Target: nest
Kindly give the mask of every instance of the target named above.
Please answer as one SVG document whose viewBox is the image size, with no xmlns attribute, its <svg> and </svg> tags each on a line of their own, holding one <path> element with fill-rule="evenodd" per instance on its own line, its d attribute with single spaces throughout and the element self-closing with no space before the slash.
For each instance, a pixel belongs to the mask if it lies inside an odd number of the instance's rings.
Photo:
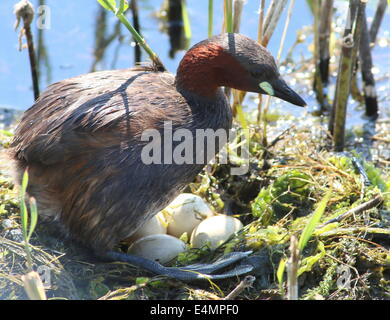
<svg viewBox="0 0 390 320">
<path fill-rule="evenodd" d="M 312 123 L 298 128 L 292 127 L 277 136 L 280 129 L 276 125 L 273 141 L 266 150 L 261 145 L 258 130 L 251 130 L 249 171 L 244 175 L 234 176 L 229 174 L 231 167 L 237 166 L 237 156 L 227 164 L 210 164 L 187 189 L 205 198 L 217 212 L 232 214 L 240 218 L 245 226 L 240 232 L 212 252 L 208 248 L 190 249 L 180 255 L 171 265 L 184 265 L 194 262 L 207 262 L 234 250 L 253 250 L 259 266 L 252 273 L 257 278 L 235 297 L 239 299 L 283 299 L 287 289 L 286 274 L 278 275 L 281 261 L 289 259 L 291 255 L 289 248 L 293 237 L 299 238 L 326 194 L 330 193 L 324 212 L 304 250 L 300 254 L 298 265 L 298 290 L 300 299 L 389 299 L 390 237 L 390 178 L 386 160 L 378 158 L 375 162 L 367 162 L 356 154 L 335 154 L 328 150 L 329 143 L 324 138 L 326 134 L 321 123 Z M 105 263 L 95 260 L 71 242 L 59 239 L 47 233 L 39 223 L 30 241 L 30 247 L 34 269 L 42 276 L 47 298 L 58 299 L 223 299 L 240 283 L 240 279 L 230 279 L 212 282 L 186 284 L 178 281 L 157 276 L 123 263 Z M 26 260 L 18 203 L 18 195 L 10 179 L 8 169 L 2 165 L 0 174 L 0 299 L 27 299 L 22 278 L 27 271 Z M 379 132 L 371 147 L 382 151 L 381 144 L 387 143 Z M 370 183 L 366 182 L 352 160 L 358 158 Z M 10 136 L 1 135 L 3 149 L 7 148 Z M 367 207 L 363 205 L 377 197 L 378 201 Z M 384 133 L 390 131 L 383 123 L 379 123 Z"/>
</svg>

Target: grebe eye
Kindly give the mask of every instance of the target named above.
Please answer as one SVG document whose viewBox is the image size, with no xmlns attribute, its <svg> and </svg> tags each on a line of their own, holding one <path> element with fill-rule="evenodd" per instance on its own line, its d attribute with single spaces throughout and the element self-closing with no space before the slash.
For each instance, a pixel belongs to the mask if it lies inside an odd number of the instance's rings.
<svg viewBox="0 0 390 320">
<path fill-rule="evenodd" d="M 255 71 L 251 71 L 251 73 L 252 77 L 256 78 L 260 78 L 261 76 L 261 72 Z"/>
</svg>

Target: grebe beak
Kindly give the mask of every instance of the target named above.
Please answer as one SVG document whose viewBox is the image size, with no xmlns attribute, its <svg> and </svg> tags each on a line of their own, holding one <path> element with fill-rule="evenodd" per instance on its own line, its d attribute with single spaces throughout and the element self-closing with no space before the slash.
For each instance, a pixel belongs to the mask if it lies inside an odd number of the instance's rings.
<svg viewBox="0 0 390 320">
<path fill-rule="evenodd" d="M 306 103 L 295 91 L 291 89 L 283 79 L 278 79 L 269 83 L 267 82 L 259 84 L 261 88 L 269 94 L 269 95 L 274 96 L 298 106 L 305 107 Z"/>
</svg>

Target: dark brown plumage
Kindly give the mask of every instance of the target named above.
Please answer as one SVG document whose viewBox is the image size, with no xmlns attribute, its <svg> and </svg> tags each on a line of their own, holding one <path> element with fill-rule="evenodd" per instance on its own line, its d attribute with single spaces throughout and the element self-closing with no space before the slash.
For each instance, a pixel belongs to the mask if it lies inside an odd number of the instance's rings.
<svg viewBox="0 0 390 320">
<path fill-rule="evenodd" d="M 20 177 L 27 166 L 30 178 L 28 193 L 37 199 L 39 213 L 42 218 L 58 221 L 65 231 L 101 256 L 112 249 L 119 241 L 130 236 L 143 223 L 171 202 L 202 169 L 205 164 L 144 164 L 141 159 L 142 148 L 148 143 L 140 140 L 144 130 L 153 128 L 163 132 L 165 122 L 172 121 L 173 132 L 179 128 L 185 128 L 194 133 L 196 129 L 230 129 L 232 120 L 230 105 L 219 86 L 226 86 L 256 92 L 265 93 L 259 86 L 260 82 L 266 81 L 274 85 L 275 95 L 298 105 L 304 105 L 304 101 L 281 80 L 272 56 L 255 42 L 242 35 L 225 34 L 202 42 L 192 48 L 184 57 L 178 69 L 176 80 L 172 74 L 145 69 L 112 70 L 86 74 L 51 85 L 25 113 L 16 131 L 11 151 Z"/>
</svg>

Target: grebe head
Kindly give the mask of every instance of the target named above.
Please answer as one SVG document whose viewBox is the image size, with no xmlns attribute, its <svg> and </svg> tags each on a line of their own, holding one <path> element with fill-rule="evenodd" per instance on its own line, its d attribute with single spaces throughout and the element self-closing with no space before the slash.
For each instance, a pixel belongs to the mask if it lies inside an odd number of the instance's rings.
<svg viewBox="0 0 390 320">
<path fill-rule="evenodd" d="M 305 102 L 298 94 L 293 91 L 281 77 L 274 59 L 268 50 L 253 40 L 241 34 L 225 33 L 200 42 L 191 48 L 185 55 L 180 63 L 177 73 L 176 81 L 178 89 L 183 89 L 205 97 L 211 97 L 215 96 L 217 88 L 223 86 L 250 92 L 259 93 L 274 96 L 291 103 L 300 106 L 306 106 Z"/>
</svg>

